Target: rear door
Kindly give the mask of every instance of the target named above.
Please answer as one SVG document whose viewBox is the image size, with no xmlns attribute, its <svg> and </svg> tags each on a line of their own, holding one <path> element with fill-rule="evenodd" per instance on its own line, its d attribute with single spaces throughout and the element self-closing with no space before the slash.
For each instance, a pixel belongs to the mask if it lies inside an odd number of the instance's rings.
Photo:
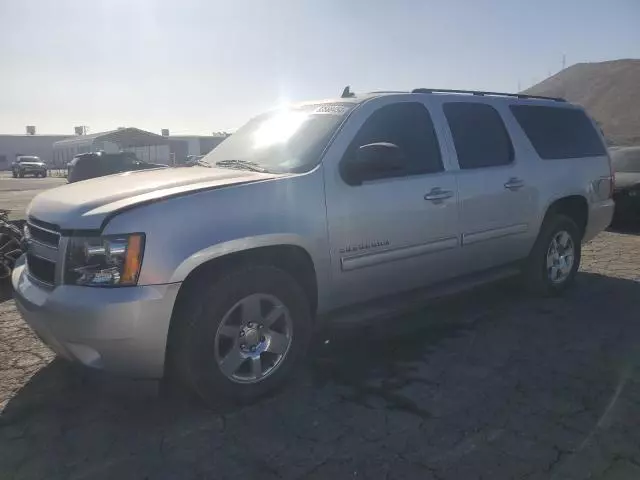
<svg viewBox="0 0 640 480">
<path fill-rule="evenodd" d="M 457 222 L 457 191 L 454 175 L 447 169 L 446 157 L 442 149 L 427 105 L 415 96 L 401 96 L 412 101 L 397 101 L 395 96 L 372 99 L 354 111 L 324 160 L 327 214 L 332 264 L 335 306 L 368 300 L 378 296 L 413 289 L 456 274 L 455 256 L 459 249 Z M 350 159 L 360 146 L 379 142 L 392 143 L 400 147 L 407 161 L 405 169 L 392 174 L 388 173 L 358 185 L 349 185 L 342 176 L 340 166 Z"/>
<path fill-rule="evenodd" d="M 531 246 L 531 233 L 536 217 L 537 190 L 528 175 L 527 159 L 523 157 L 515 146 L 500 110 L 506 106 L 479 99 L 460 100 L 445 96 L 440 101 L 459 170 L 457 177 L 459 196 L 460 229 L 462 237 L 462 262 L 467 273 L 497 266 L 525 257 Z"/>
</svg>

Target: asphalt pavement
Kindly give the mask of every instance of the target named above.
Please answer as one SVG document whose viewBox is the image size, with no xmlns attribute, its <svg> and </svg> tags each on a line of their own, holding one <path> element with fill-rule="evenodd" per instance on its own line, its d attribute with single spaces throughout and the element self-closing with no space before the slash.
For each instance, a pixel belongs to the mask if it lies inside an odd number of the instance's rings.
<svg viewBox="0 0 640 480">
<path fill-rule="evenodd" d="M 78 369 L 55 357 L 20 318 L 7 288 L 0 288 L 0 480 L 9 479 L 283 479 L 490 479 L 567 479 L 634 480 L 640 477 L 640 236 L 632 233 L 604 232 L 583 249 L 583 265 L 575 287 L 563 297 L 542 299 L 524 295 L 511 281 L 489 286 L 395 319 L 326 330 L 316 337 L 302 372 L 286 390 L 250 406 L 214 412 L 172 389 L 157 397 L 154 383 L 126 381 Z M 12 209 L 12 218 L 23 218 L 26 205 L 39 191 L 66 183 L 64 178 L 16 179 L 0 174 L 0 208 Z"/>
<path fill-rule="evenodd" d="M 21 178 L 13 178 L 10 172 L 0 172 L 0 209 L 10 210 L 10 219 L 15 220 L 24 218 L 26 208 L 33 197 L 42 191 L 62 185 L 67 183 L 66 178 L 49 176 L 44 178 L 35 178 L 31 177 Z"/>
<path fill-rule="evenodd" d="M 493 285 L 389 321 L 329 330 L 317 337 L 305 367 L 287 390 L 247 407 L 213 412 L 180 395 L 156 398 L 130 383 L 110 382 L 55 358 L 22 321 L 11 299 L 0 304 L 0 478 L 4 479 L 337 479 L 559 479 L 635 480 L 640 477 L 640 236 L 605 232 L 584 249 L 583 267 L 575 286 L 565 297 L 541 299 L 524 295 L 510 282 Z"/>
</svg>

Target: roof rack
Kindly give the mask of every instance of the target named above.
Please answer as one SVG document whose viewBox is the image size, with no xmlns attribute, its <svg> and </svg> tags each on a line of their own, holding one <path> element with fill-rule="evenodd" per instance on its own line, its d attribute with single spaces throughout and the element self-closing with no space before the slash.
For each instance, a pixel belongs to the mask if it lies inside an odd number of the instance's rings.
<svg viewBox="0 0 640 480">
<path fill-rule="evenodd" d="M 445 89 L 418 88 L 411 91 L 411 93 L 444 93 L 469 94 L 479 96 L 498 96 L 513 97 L 521 99 L 533 99 L 548 100 L 560 102 L 566 102 L 566 100 L 562 98 L 531 95 L 516 93 L 491 92 L 485 91 L 465 90 Z"/>
</svg>

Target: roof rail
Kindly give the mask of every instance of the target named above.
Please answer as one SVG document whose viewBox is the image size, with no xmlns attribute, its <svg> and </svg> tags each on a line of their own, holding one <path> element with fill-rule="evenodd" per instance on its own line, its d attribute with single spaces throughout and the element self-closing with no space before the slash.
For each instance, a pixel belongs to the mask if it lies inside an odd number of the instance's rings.
<svg viewBox="0 0 640 480">
<path fill-rule="evenodd" d="M 411 91 L 411 93 L 444 93 L 469 94 L 479 96 L 498 96 L 513 97 L 521 99 L 532 99 L 549 100 L 561 102 L 566 102 L 565 99 L 557 97 L 551 97 L 513 93 L 491 92 L 485 91 L 465 90 L 445 89 L 418 88 Z"/>
</svg>

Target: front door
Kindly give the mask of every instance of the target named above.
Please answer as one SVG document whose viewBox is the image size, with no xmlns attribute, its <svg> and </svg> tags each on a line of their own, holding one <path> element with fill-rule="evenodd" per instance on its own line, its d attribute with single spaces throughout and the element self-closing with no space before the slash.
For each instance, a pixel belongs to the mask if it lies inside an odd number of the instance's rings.
<svg viewBox="0 0 640 480">
<path fill-rule="evenodd" d="M 338 306 L 416 288 L 456 274 L 455 256 L 459 249 L 459 238 L 457 226 L 457 189 L 454 175 L 445 168 L 446 162 L 426 104 L 409 97 L 413 101 L 398 101 L 396 97 L 382 97 L 362 104 L 351 116 L 336 143 L 341 152 L 325 162 L 325 179 L 328 222 L 334 290 L 334 305 Z M 390 143 L 399 146 L 406 163 L 402 170 L 384 173 L 356 185 L 349 185 L 342 176 L 340 165 L 352 158 L 360 146 L 380 142 Z"/>
</svg>

